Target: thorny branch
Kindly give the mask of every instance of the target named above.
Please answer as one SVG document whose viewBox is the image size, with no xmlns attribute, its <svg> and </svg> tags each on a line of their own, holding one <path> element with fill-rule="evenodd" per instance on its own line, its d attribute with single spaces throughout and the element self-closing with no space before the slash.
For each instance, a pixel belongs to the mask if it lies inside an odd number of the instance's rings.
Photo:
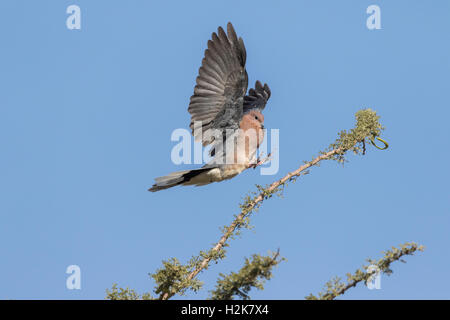
<svg viewBox="0 0 450 320">
<path fill-rule="evenodd" d="M 299 177 L 303 172 L 313 166 L 317 165 L 320 161 L 328 159 L 332 156 L 343 151 L 339 148 L 328 152 L 301 166 L 296 170 L 287 174 L 282 178 L 272 183 L 268 188 L 263 190 L 255 197 L 254 197 L 234 220 L 227 229 L 220 239 L 212 249 L 213 254 L 221 250 L 228 239 L 234 232 L 238 228 L 243 224 L 245 218 L 252 213 L 255 208 L 272 194 L 277 191 L 279 187 L 295 177 Z M 187 280 L 191 280 L 197 276 L 201 271 L 207 267 L 212 258 L 210 257 L 205 257 L 199 266 L 188 275 Z M 160 296 L 160 299 L 165 300 L 173 296 L 174 295 L 166 292 Z"/>
<path fill-rule="evenodd" d="M 319 165 L 322 160 L 334 160 L 340 163 L 344 163 L 346 154 L 350 151 L 356 154 L 366 154 L 366 143 L 378 138 L 383 128 L 379 122 L 379 116 L 372 109 L 365 109 L 356 112 L 356 126 L 348 132 L 344 130 L 339 133 L 335 142 L 310 161 L 306 162 L 295 170 L 269 185 L 265 186 L 256 185 L 257 191 L 247 195 L 240 207 L 240 212 L 234 218 L 231 224 L 223 228 L 222 235 L 209 251 L 201 251 L 199 255 L 193 256 L 187 264 L 183 265 L 176 258 L 172 258 L 167 261 L 163 261 L 163 266 L 150 276 L 156 281 L 155 292 L 160 300 L 166 300 L 177 294 L 184 294 L 187 289 L 195 292 L 201 288 L 202 284 L 196 277 L 202 271 L 208 268 L 210 264 L 224 258 L 229 239 L 239 235 L 242 228 L 250 228 L 250 217 L 252 213 L 257 211 L 263 202 L 275 194 L 280 195 L 288 183 L 295 182 L 297 178 L 308 173 L 310 168 Z M 128 297 L 128 291 L 124 290 L 123 295 Z M 257 166 L 266 161 L 266 160 L 258 161 Z"/>
</svg>

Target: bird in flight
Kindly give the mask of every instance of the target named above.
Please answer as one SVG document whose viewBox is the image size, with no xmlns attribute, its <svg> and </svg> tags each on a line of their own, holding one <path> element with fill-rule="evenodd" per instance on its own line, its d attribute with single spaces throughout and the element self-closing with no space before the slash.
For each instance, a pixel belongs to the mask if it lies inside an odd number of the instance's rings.
<svg viewBox="0 0 450 320">
<path fill-rule="evenodd" d="M 211 145 L 210 154 L 212 160 L 199 169 L 174 172 L 166 176 L 155 178 L 155 184 L 148 190 L 154 192 L 179 185 L 195 185 L 200 186 L 233 178 L 246 169 L 257 166 L 261 161 L 255 157 L 257 150 L 264 138 L 264 117 L 261 113 L 270 97 L 271 92 L 267 84 L 262 85 L 260 81 L 256 81 L 255 86 L 247 92 L 248 82 L 248 76 L 245 68 L 246 58 L 246 50 L 242 38 L 238 38 L 232 24 L 227 23 L 227 34 L 220 26 L 217 33 L 212 33 L 212 39 L 208 41 L 194 90 L 188 109 L 191 116 L 190 128 L 196 141 L 201 141 L 204 146 Z"/>
</svg>

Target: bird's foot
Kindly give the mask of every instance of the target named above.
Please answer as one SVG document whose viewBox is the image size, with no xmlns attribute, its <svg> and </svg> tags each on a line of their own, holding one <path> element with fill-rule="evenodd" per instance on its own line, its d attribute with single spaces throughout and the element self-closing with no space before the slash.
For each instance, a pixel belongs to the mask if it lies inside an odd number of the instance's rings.
<svg viewBox="0 0 450 320">
<path fill-rule="evenodd" d="M 266 158 L 260 159 L 262 158 L 258 157 L 255 163 L 252 163 L 248 165 L 248 168 L 252 168 L 255 169 L 259 166 L 265 163 L 270 160 L 271 156 L 271 153 L 269 153 Z"/>
</svg>

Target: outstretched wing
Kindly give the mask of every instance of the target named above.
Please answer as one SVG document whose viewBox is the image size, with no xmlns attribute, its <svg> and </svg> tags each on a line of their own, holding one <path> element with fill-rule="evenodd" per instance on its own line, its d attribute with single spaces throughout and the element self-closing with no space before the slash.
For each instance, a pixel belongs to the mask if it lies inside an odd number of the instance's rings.
<svg viewBox="0 0 450 320">
<path fill-rule="evenodd" d="M 262 85 L 260 81 L 256 81 L 255 88 L 250 89 L 248 95 L 244 96 L 243 112 L 245 113 L 252 109 L 259 109 L 260 111 L 265 108 L 267 102 L 271 95 L 271 91 L 267 84 Z"/>
<path fill-rule="evenodd" d="M 205 52 L 196 82 L 194 90 L 194 95 L 191 96 L 188 110 L 191 115 L 191 121 L 190 126 L 196 141 L 201 140 L 204 146 L 209 144 L 215 139 L 211 134 L 212 129 L 237 129 L 243 114 L 243 99 L 247 90 L 248 82 L 248 77 L 245 69 L 246 55 L 246 51 L 242 38 L 238 39 L 232 24 L 228 22 L 227 29 L 228 36 L 220 26 L 217 33 L 212 33 L 212 40 L 208 40 L 208 47 Z"/>
</svg>

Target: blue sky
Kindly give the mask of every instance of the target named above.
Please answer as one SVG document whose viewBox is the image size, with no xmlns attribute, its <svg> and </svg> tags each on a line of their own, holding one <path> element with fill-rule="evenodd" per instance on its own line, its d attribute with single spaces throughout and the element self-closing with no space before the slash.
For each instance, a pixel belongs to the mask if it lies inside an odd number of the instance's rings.
<svg viewBox="0 0 450 320">
<path fill-rule="evenodd" d="M 426 245 L 426 251 L 393 266 L 394 275 L 382 277 L 381 290 L 369 290 L 362 285 L 348 292 L 342 299 L 389 299 L 450 298 L 448 290 L 450 206 L 449 189 L 450 45 L 448 40 L 450 1 L 307 1 L 165 1 L 4 1 L 0 2 L 0 239 L 0 299 L 102 299 L 114 282 L 141 292 L 152 290 L 154 282 L 146 275 L 161 266 L 161 260 L 176 257 L 184 262 L 219 239 L 219 227 L 230 223 L 242 197 L 259 184 L 268 184 L 308 160 L 334 140 L 338 131 L 353 127 L 355 111 L 368 107 L 376 109 L 386 129 L 382 136 L 391 144 L 386 152 L 370 148 L 365 156 L 351 156 L 344 168 L 334 162 L 325 163 L 286 189 L 285 197 L 268 200 L 253 218 L 254 229 L 231 243 L 226 259 L 199 276 L 206 286 L 199 294 L 188 294 L 188 298 L 203 299 L 214 286 L 219 271 L 227 273 L 243 265 L 244 257 L 277 249 L 288 259 L 276 268 L 264 291 L 251 291 L 253 299 L 302 299 L 310 293 L 317 293 L 328 279 L 356 270 L 368 257 L 380 258 L 381 251 L 410 240 Z M 273 93 L 264 112 L 266 127 L 280 129 L 280 172 L 274 176 L 260 176 L 258 169 L 245 172 L 232 180 L 203 187 L 179 187 L 155 193 L 147 192 L 155 177 L 189 167 L 173 165 L 170 158 L 172 130 L 189 126 L 187 106 L 210 33 L 232 21 L 239 36 L 245 39 L 250 85 L 257 79 L 269 84 Z M 66 267 L 75 264 L 81 267 L 82 290 L 66 290 Z M 381 30 L 366 29 L 366 8 L 373 3 L 381 6 Z M 81 7 L 81 30 L 66 29 L 66 8 L 73 3 Z"/>
</svg>

